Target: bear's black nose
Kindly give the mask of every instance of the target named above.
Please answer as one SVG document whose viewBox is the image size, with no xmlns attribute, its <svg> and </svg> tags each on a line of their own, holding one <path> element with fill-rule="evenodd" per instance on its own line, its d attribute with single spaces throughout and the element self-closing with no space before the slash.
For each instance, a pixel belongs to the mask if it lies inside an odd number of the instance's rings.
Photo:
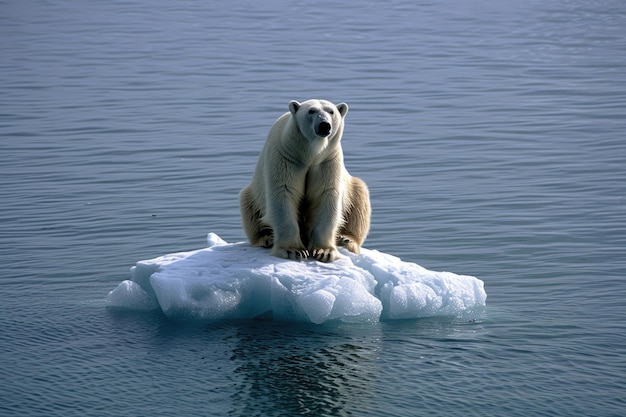
<svg viewBox="0 0 626 417">
<path fill-rule="evenodd" d="M 329 135 L 331 131 L 331 124 L 327 122 L 320 122 L 318 126 L 317 125 L 317 129 L 316 133 L 318 136 L 325 137 Z"/>
</svg>

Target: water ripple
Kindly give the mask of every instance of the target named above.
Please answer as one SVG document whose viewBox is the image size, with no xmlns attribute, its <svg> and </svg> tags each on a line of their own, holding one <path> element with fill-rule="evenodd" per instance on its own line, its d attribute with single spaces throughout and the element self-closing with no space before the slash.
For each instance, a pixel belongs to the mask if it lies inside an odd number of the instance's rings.
<svg viewBox="0 0 626 417">
<path fill-rule="evenodd" d="M 0 5 L 0 197 L 0 256 L 5 266 L 0 282 L 2 307 L 0 413 L 10 415 L 390 415 L 512 415 L 619 415 L 624 408 L 624 276 L 626 272 L 626 171 L 626 117 L 625 11 L 621 1 L 475 2 L 397 2 L 304 3 L 287 7 L 280 0 L 258 3 L 86 2 L 13 2 Z M 106 312 L 103 298 L 137 260 L 202 246 L 209 230 L 230 241 L 243 240 L 236 194 L 250 179 L 267 132 L 290 100 L 313 97 L 350 103 L 343 143 L 348 170 L 369 183 L 373 208 L 372 229 L 365 246 L 386 251 L 431 268 L 475 275 L 484 280 L 489 297 L 485 319 L 479 322 L 422 321 L 368 326 L 299 327 L 267 323 L 221 323 L 200 328 L 167 322 L 161 315 Z"/>
</svg>

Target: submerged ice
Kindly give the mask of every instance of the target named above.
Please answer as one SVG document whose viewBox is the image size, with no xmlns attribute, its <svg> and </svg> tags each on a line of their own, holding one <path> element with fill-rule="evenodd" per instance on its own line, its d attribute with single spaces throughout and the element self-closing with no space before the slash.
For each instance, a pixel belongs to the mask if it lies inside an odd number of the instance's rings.
<svg viewBox="0 0 626 417">
<path fill-rule="evenodd" d="M 395 256 L 363 248 L 359 256 L 341 249 L 342 258 L 329 264 L 315 261 L 292 261 L 272 257 L 266 249 L 253 247 L 246 243 L 227 243 L 211 232 L 208 236 L 208 248 L 166 255 L 150 260 L 140 261 L 131 268 L 131 280 L 124 281 L 108 294 L 107 305 L 115 308 L 147 310 L 160 308 L 166 316 L 177 319 L 205 320 L 240 319 L 271 317 L 275 320 L 321 323 L 332 320 L 348 322 L 361 322 L 441 316 L 473 316 L 485 305 L 486 295 L 483 282 L 475 277 L 428 270 L 414 263 L 404 262 Z"/>
</svg>

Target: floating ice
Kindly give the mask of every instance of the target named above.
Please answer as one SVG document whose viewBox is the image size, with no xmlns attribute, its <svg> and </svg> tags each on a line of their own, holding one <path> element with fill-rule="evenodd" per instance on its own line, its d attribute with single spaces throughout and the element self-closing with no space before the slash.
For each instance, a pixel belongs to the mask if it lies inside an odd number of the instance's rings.
<svg viewBox="0 0 626 417">
<path fill-rule="evenodd" d="M 161 309 L 166 316 L 177 319 L 205 320 L 244 319 L 259 317 L 271 317 L 275 320 L 321 323 L 331 320 L 340 320 L 346 322 L 367 322 L 394 319 L 404 319 L 439 316 L 473 316 L 484 307 L 486 298 L 483 282 L 475 277 L 430 271 L 416 264 L 402 261 L 397 257 L 373 250 L 363 249 L 359 255 L 340 249 L 344 256 L 336 261 L 328 264 L 315 261 L 292 261 L 272 257 L 266 249 L 253 247 L 246 243 L 227 243 L 214 233 L 208 233 L 208 248 L 166 255 L 150 260 L 141 261 L 131 268 L 131 280 L 122 282 L 107 296 L 107 304 L 111 307 L 126 309 Z"/>
</svg>

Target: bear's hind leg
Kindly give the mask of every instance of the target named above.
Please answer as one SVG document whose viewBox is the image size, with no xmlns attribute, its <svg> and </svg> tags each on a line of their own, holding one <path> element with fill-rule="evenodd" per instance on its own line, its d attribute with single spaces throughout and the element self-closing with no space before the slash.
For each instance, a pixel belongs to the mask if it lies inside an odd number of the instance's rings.
<svg viewBox="0 0 626 417">
<path fill-rule="evenodd" d="M 368 188 L 364 181 L 356 177 L 351 177 L 348 200 L 344 208 L 343 218 L 344 222 L 339 230 L 337 238 L 337 245 L 344 247 L 350 251 L 357 254 L 360 252 L 360 248 L 369 231 L 370 224 L 371 210 Z"/>
<path fill-rule="evenodd" d="M 239 196 L 240 202 L 240 209 L 244 230 L 252 246 L 258 246 L 267 248 L 271 248 L 273 246 L 274 236 L 273 231 L 270 226 L 262 222 L 262 212 L 255 206 L 253 195 L 249 185 L 241 191 Z"/>
</svg>

